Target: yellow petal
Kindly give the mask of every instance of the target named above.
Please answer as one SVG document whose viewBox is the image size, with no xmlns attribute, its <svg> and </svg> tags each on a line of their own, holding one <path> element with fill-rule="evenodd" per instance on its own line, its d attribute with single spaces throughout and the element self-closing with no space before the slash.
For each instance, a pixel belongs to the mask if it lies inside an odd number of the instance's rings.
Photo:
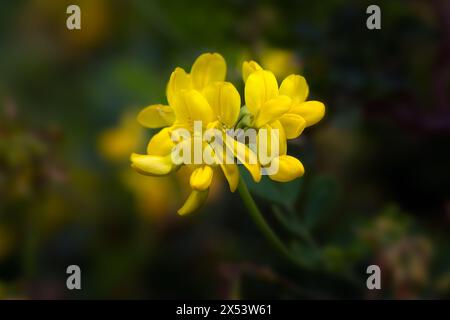
<svg viewBox="0 0 450 320">
<path fill-rule="evenodd" d="M 147 147 L 147 154 L 152 155 L 164 156 L 170 154 L 173 149 L 175 145 L 171 138 L 171 132 L 172 128 L 168 127 L 163 129 L 154 135 L 151 139 Z"/>
<path fill-rule="evenodd" d="M 261 170 L 260 166 L 258 162 L 257 154 L 252 151 L 248 146 L 234 139 L 229 136 L 225 140 L 226 149 L 230 150 L 239 161 L 239 162 L 243 164 L 250 173 L 255 182 L 259 182 L 261 178 Z"/>
<path fill-rule="evenodd" d="M 245 85 L 245 101 L 249 111 L 254 115 L 256 115 L 260 108 L 268 101 L 278 96 L 278 86 L 277 81 L 274 75 L 269 71 L 264 70 L 256 71 L 249 75 Z"/>
<path fill-rule="evenodd" d="M 154 176 L 158 176 L 165 175 L 171 172 L 174 168 L 170 155 L 166 156 L 142 155 L 137 154 L 133 153 L 131 156 L 132 167 L 137 171 L 141 173 L 150 175 Z"/>
<path fill-rule="evenodd" d="M 279 147 L 280 153 L 281 155 L 285 155 L 287 152 L 287 143 L 286 134 L 282 125 L 280 121 L 276 121 L 270 124 L 270 126 L 274 129 L 278 129 L 279 133 Z"/>
<path fill-rule="evenodd" d="M 288 96 L 281 95 L 268 101 L 263 104 L 255 117 L 254 124 L 255 128 L 259 128 L 278 119 L 290 109 L 291 105 L 291 100 Z"/>
<path fill-rule="evenodd" d="M 297 114 L 304 118 L 306 122 L 306 127 L 312 126 L 320 121 L 324 117 L 325 113 L 325 107 L 323 103 L 318 101 L 307 101 L 293 106 L 289 112 Z"/>
<path fill-rule="evenodd" d="M 160 104 L 154 104 L 156 105 L 151 105 L 143 109 L 138 115 L 137 119 L 140 124 L 145 127 L 150 128 L 158 128 L 172 125 L 175 119 L 175 117 L 172 108 L 168 106 Z"/>
<path fill-rule="evenodd" d="M 214 118 L 214 114 L 206 99 L 199 92 L 195 90 L 182 90 L 175 100 L 173 106 L 176 118 L 176 123 L 191 124 L 195 121 L 202 121 L 202 126 L 207 126 Z"/>
<path fill-rule="evenodd" d="M 297 75 L 290 75 L 284 79 L 280 87 L 280 94 L 286 95 L 290 97 L 293 101 L 293 103 L 300 103 L 305 101 L 309 93 L 309 88 L 306 81 L 304 77 Z"/>
<path fill-rule="evenodd" d="M 239 115 L 241 101 L 240 100 L 240 96 L 237 90 L 231 83 L 227 82 L 214 82 L 206 87 L 202 92 L 219 121 L 224 124 L 229 128 L 233 127 L 237 120 Z"/>
<path fill-rule="evenodd" d="M 199 56 L 194 63 L 191 69 L 191 73 L 194 89 L 201 90 L 211 83 L 217 81 L 224 81 L 226 74 L 226 63 L 224 59 L 220 54 L 216 53 L 206 53 Z"/>
<path fill-rule="evenodd" d="M 287 139 L 294 139 L 298 137 L 303 131 L 306 126 L 306 122 L 303 117 L 300 116 L 296 114 L 290 113 L 285 113 L 279 120 L 284 129 L 286 136 Z"/>
<path fill-rule="evenodd" d="M 193 189 L 199 191 L 203 191 L 209 188 L 210 185 L 212 181 L 213 175 L 213 170 L 210 166 L 206 165 L 205 165 L 194 170 L 190 177 L 190 184 Z"/>
<path fill-rule="evenodd" d="M 244 61 L 243 63 L 242 70 L 242 74 L 244 82 L 246 82 L 250 74 L 256 71 L 263 70 L 263 69 L 257 62 L 253 61 Z"/>
<path fill-rule="evenodd" d="M 268 125 L 263 126 L 258 132 L 257 138 L 258 156 L 259 162 L 263 165 L 267 165 L 274 158 L 286 154 L 287 150 L 287 145 L 286 136 L 283 128 L 280 121 L 276 121 Z M 278 150 L 273 148 L 277 147 Z"/>
<path fill-rule="evenodd" d="M 182 90 L 189 90 L 193 88 L 192 83 L 191 76 L 185 72 L 182 68 L 176 68 L 172 73 L 169 80 L 166 91 L 167 99 L 170 106 L 173 106 L 176 97 L 178 93 Z"/>
<path fill-rule="evenodd" d="M 238 168 L 236 164 L 221 164 L 221 167 L 224 174 L 228 182 L 231 193 L 235 191 L 238 185 L 239 181 L 239 172 Z"/>
<path fill-rule="evenodd" d="M 296 178 L 301 177 L 304 173 L 304 168 L 301 162 L 297 158 L 287 155 L 283 155 L 271 161 L 277 162 L 278 168 L 278 172 L 275 174 L 269 176 L 272 180 L 280 182 L 288 182 Z"/>
<path fill-rule="evenodd" d="M 184 215 L 188 214 L 197 210 L 204 204 L 206 200 L 208 195 L 209 189 L 208 189 L 204 191 L 199 191 L 193 190 L 184 204 L 183 207 L 178 210 L 178 214 L 183 215 Z"/>
</svg>

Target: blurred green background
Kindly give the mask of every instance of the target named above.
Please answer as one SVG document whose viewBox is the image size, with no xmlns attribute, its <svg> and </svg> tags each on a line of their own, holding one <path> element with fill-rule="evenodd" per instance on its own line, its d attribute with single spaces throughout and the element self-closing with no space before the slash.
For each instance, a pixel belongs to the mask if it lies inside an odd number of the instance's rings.
<svg viewBox="0 0 450 320">
<path fill-rule="evenodd" d="M 182 1 L 34 0 L 0 2 L 0 298 L 273 298 L 277 299 L 354 298 L 373 299 L 450 298 L 450 172 L 450 2 L 445 0 L 377 1 L 350 0 L 304 1 Z M 178 65 L 188 70 L 196 57 L 203 52 L 221 52 L 228 64 L 228 80 L 236 84 L 242 95 L 241 63 L 245 59 L 255 59 L 281 79 L 288 73 L 304 74 L 310 86 L 311 98 L 324 101 L 328 110 L 324 119 L 289 145 L 290 153 L 300 158 L 307 169 L 304 178 L 285 185 L 267 181 L 249 186 L 266 218 L 289 247 L 302 261 L 301 268 L 275 253 L 244 210 L 239 194 L 231 194 L 223 180 L 215 183 L 206 206 L 200 211 L 184 218 L 175 214 L 189 192 L 187 171 L 168 178 L 153 178 L 140 176 L 129 168 L 129 153 L 143 151 L 152 131 L 141 128 L 134 119 L 141 107 L 165 101 L 165 87 L 171 70 Z M 371 31 L 366 28 L 366 6 L 376 3 L 382 8 L 382 29 Z M 382 267 L 382 291 L 366 289 L 366 268 L 373 263 Z M 66 290 L 66 268 L 73 263 L 82 269 L 82 291 Z M 80 5 L 82 30 L 69 31 L 66 26 L 68 4 Z"/>
</svg>

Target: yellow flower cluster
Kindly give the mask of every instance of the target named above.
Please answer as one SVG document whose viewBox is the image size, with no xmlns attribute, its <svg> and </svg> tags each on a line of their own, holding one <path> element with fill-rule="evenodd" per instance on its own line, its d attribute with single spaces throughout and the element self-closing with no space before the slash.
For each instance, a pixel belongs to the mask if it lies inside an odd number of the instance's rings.
<svg viewBox="0 0 450 320">
<path fill-rule="evenodd" d="M 132 167 L 140 173 L 155 176 L 167 175 L 180 167 L 174 162 L 170 153 L 177 144 L 192 144 L 199 140 L 203 150 L 211 150 L 210 142 L 194 133 L 194 122 L 200 121 L 204 129 L 218 129 L 225 137 L 229 129 L 239 128 L 260 130 L 264 128 L 269 132 L 276 128 L 279 145 L 279 156 L 271 158 L 269 163 L 261 161 L 257 152 L 245 144 L 234 139 L 224 139 L 226 149 L 230 151 L 239 162 L 243 164 L 250 173 L 255 182 L 260 182 L 262 168 L 270 166 L 276 161 L 277 172 L 268 176 L 274 181 L 287 182 L 303 175 L 305 169 L 299 160 L 287 154 L 287 139 L 297 138 L 305 128 L 314 124 L 321 120 L 325 112 L 325 106 L 319 101 L 306 101 L 309 91 L 305 79 L 298 75 L 291 75 L 284 79 L 279 88 L 276 79 L 272 72 L 263 69 L 254 61 L 244 62 L 242 71 L 245 84 L 245 105 L 241 107 L 241 98 L 233 84 L 225 81 L 226 73 L 226 62 L 219 53 L 206 53 L 199 56 L 194 63 L 189 73 L 178 67 L 171 73 L 166 92 L 168 105 L 158 104 L 148 106 L 139 113 L 138 120 L 141 125 L 150 128 L 164 128 L 150 139 L 145 155 L 131 154 Z M 195 211 L 204 203 L 216 168 L 220 168 L 227 180 L 231 191 L 235 191 L 239 182 L 239 171 L 236 163 L 225 163 L 216 159 L 213 163 L 188 164 L 196 167 L 189 179 L 192 191 L 184 205 L 177 212 L 182 215 Z M 171 135 L 180 127 L 194 134 L 191 138 L 174 142 Z"/>
</svg>

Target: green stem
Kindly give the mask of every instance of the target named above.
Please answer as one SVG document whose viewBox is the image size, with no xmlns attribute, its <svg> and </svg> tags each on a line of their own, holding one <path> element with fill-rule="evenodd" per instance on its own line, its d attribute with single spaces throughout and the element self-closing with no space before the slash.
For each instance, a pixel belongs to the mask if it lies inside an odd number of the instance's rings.
<svg viewBox="0 0 450 320">
<path fill-rule="evenodd" d="M 304 264 L 295 257 L 291 253 L 282 242 L 275 233 L 265 219 L 258 208 L 245 183 L 242 177 L 240 177 L 238 188 L 241 197 L 246 207 L 248 212 L 253 220 L 259 228 L 266 238 L 277 251 L 286 258 L 295 264 L 304 268 Z"/>
</svg>

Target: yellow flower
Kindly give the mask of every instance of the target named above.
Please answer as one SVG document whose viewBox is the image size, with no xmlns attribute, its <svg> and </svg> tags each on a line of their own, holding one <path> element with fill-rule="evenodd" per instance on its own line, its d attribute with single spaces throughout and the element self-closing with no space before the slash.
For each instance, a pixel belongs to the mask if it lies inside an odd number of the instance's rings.
<svg viewBox="0 0 450 320">
<path fill-rule="evenodd" d="M 289 181 L 303 175 L 304 171 L 303 165 L 296 159 L 286 155 L 287 150 L 286 139 L 292 139 L 296 138 L 303 132 L 304 128 L 313 125 L 323 118 L 325 111 L 323 103 L 316 101 L 306 101 L 309 91 L 306 81 L 302 76 L 296 75 L 291 75 L 285 78 L 278 89 L 277 81 L 273 73 L 263 69 L 254 60 L 243 64 L 242 72 L 245 83 L 245 98 L 246 106 L 252 117 L 249 126 L 259 129 L 263 128 L 268 129 L 269 133 L 273 129 L 278 129 L 279 135 L 279 151 L 280 157 L 276 158 L 274 163 L 262 163 L 263 166 L 274 164 L 280 169 L 274 174 L 269 174 L 270 178 L 276 181 L 283 182 Z"/>
<path fill-rule="evenodd" d="M 119 174 L 120 181 L 132 192 L 134 197 L 138 211 L 146 218 L 150 218 L 161 217 L 172 209 L 170 201 L 173 197 L 172 195 L 176 190 L 176 185 L 179 179 L 163 179 L 133 174 L 128 170 Z M 118 126 L 107 129 L 100 134 L 98 138 L 98 146 L 100 154 L 107 160 L 116 163 L 121 163 L 128 160 L 131 153 L 142 145 L 143 139 L 143 129 L 136 121 L 136 115 L 133 113 L 126 113 L 121 116 Z"/>
<path fill-rule="evenodd" d="M 246 82 L 249 75 L 254 72 L 256 71 L 263 70 L 261 66 L 257 63 L 254 61 L 244 61 L 243 64 L 242 69 L 242 73 L 244 82 Z"/>
<path fill-rule="evenodd" d="M 275 181 L 286 182 L 303 175 L 304 167 L 299 160 L 287 154 L 287 139 L 297 138 L 305 128 L 318 122 L 324 116 L 324 105 L 316 101 L 306 101 L 308 88 L 303 77 L 296 75 L 288 76 L 279 87 L 273 72 L 262 69 L 255 61 L 243 62 L 243 76 L 245 83 L 245 96 L 246 106 L 241 109 L 241 98 L 235 87 L 230 83 L 225 81 L 226 71 L 226 63 L 222 56 L 216 53 L 207 53 L 198 56 L 189 73 L 178 67 L 171 73 L 166 92 L 168 104 L 157 104 L 146 107 L 138 115 L 138 122 L 149 128 L 162 128 L 149 142 L 146 155 L 132 153 L 131 158 L 131 166 L 140 173 L 151 176 L 165 176 L 185 165 L 192 169 L 189 180 L 192 191 L 184 204 L 177 212 L 182 216 L 198 209 L 207 199 L 216 169 L 220 168 L 228 182 L 231 192 L 235 191 L 239 182 L 239 171 L 235 160 L 244 165 L 256 182 L 260 181 L 262 172 Z M 251 127 L 257 130 L 256 144 L 238 141 L 239 135 L 229 130 L 236 129 L 244 129 L 245 135 Z M 265 155 L 260 151 L 265 149 L 270 155 Z"/>
<path fill-rule="evenodd" d="M 246 145 L 234 140 L 227 139 L 226 130 L 232 128 L 237 121 L 239 115 L 241 100 L 238 92 L 231 83 L 225 82 L 226 68 L 225 60 L 217 53 L 211 54 L 207 53 L 198 57 L 188 75 L 182 68 L 176 68 L 170 77 L 166 92 L 169 105 L 152 105 L 144 109 L 138 116 L 138 121 L 143 125 L 151 128 L 166 127 L 152 137 L 148 145 L 146 155 L 132 154 L 131 159 L 132 165 L 138 172 L 154 176 L 161 176 L 166 175 L 178 169 L 180 165 L 174 163 L 172 157 L 172 151 L 177 144 L 190 144 L 194 145 L 199 138 L 203 151 L 215 149 L 202 137 L 195 136 L 194 122 L 201 121 L 202 129 L 217 129 L 221 131 L 225 147 L 230 150 L 244 165 L 251 173 L 256 182 L 261 178 L 260 168 L 255 155 Z M 190 185 L 193 190 L 182 208 L 178 210 L 179 214 L 183 215 L 198 209 L 206 200 L 214 173 L 213 169 L 220 166 L 228 182 L 232 193 L 236 190 L 239 180 L 239 172 L 236 163 L 227 164 L 214 157 L 217 155 L 213 151 L 213 163 L 209 164 L 201 163 L 192 164 L 196 167 L 190 178 Z M 182 129 L 186 130 L 194 136 L 174 143 L 172 136 Z"/>
</svg>

